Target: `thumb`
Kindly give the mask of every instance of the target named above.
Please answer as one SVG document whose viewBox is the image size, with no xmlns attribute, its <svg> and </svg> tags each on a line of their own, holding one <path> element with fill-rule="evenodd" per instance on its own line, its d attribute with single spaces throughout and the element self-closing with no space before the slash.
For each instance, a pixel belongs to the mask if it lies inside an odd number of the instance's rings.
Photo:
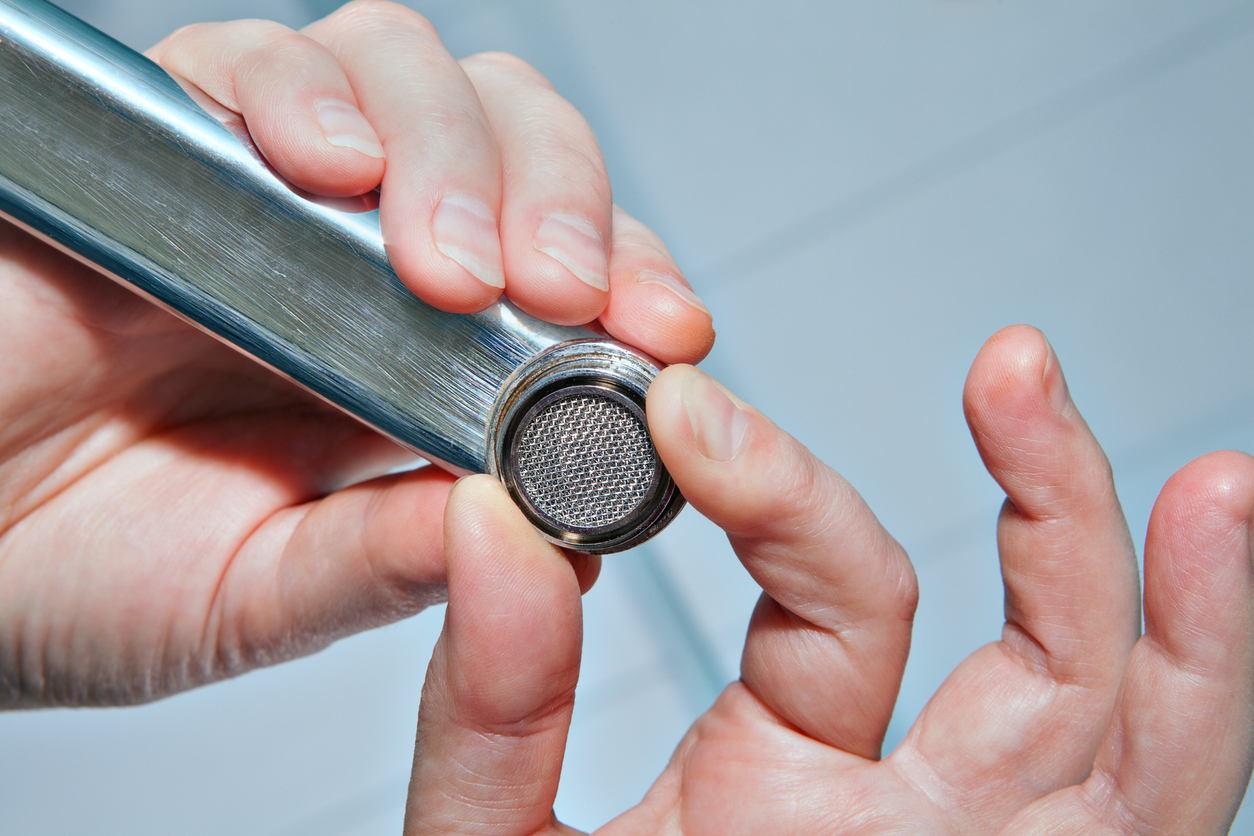
<svg viewBox="0 0 1254 836">
<path fill-rule="evenodd" d="M 519 513 L 500 484 L 490 477 L 474 476 L 459 481 L 450 495 L 445 518 L 448 605 L 443 633 L 435 648 L 422 695 L 415 755 L 406 814 L 405 834 L 529 834 L 560 831 L 552 816 L 579 670 L 581 642 L 580 579 L 562 552 L 542 539 Z"/>
</svg>

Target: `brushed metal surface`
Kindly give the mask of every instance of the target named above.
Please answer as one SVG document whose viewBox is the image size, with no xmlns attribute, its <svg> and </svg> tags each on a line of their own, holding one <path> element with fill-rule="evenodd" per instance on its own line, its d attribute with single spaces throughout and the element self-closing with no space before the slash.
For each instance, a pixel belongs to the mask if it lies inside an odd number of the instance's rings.
<svg viewBox="0 0 1254 836">
<path fill-rule="evenodd" d="M 497 472 L 491 457 L 489 422 L 527 368 L 554 350 L 596 357 L 609 352 L 616 367 L 628 363 L 633 379 L 651 379 L 658 366 L 647 358 L 585 328 L 545 324 L 503 301 L 476 315 L 452 315 L 420 302 L 400 283 L 385 254 L 374 195 L 345 201 L 314 199 L 283 182 L 261 159 L 238 116 L 183 87 L 151 61 L 43 0 L 0 0 L 0 213 L 331 402 L 413 451 L 456 472 Z"/>
</svg>

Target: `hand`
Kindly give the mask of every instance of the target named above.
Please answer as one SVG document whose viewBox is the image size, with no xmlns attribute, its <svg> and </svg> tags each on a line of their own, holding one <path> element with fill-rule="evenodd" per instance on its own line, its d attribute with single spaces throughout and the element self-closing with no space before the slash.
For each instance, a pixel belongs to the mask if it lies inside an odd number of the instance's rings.
<svg viewBox="0 0 1254 836">
<path fill-rule="evenodd" d="M 0 384 L 0 706 L 139 702 L 320 648 L 340 636 L 405 616 L 445 596 L 441 514 L 452 477 L 431 468 L 379 478 L 410 456 L 238 355 L 7 224 L 0 222 L 0 354 L 8 363 Z M 710 319 L 655 236 L 612 206 L 606 171 L 590 129 L 535 71 L 516 59 L 495 54 L 454 62 L 424 19 L 400 6 L 359 2 L 297 33 L 261 21 L 202 25 L 180 30 L 151 51 L 158 62 L 244 118 L 260 150 L 281 174 L 312 193 L 343 196 L 381 187 L 381 221 L 391 257 L 404 281 L 429 303 L 455 312 L 483 308 L 504 289 L 525 310 L 559 323 L 590 322 L 670 363 L 703 357 L 713 340 Z"/>
<path fill-rule="evenodd" d="M 765 591 L 749 627 L 740 677 L 694 725 L 643 802 L 603 828 L 605 834 L 926 833 L 986 834 L 1226 833 L 1244 791 L 1254 750 L 1254 578 L 1250 535 L 1254 510 L 1254 459 L 1239 453 L 1213 453 L 1186 466 L 1164 487 L 1151 520 L 1146 548 L 1145 635 L 1141 637 L 1137 563 L 1104 455 L 1071 402 L 1057 359 L 1037 330 L 1017 326 L 993 336 L 976 359 L 964 392 L 968 421 L 987 468 L 1009 495 L 997 526 L 1007 607 L 1002 639 L 971 654 L 936 693 L 899 747 L 881 760 L 880 750 L 905 666 L 917 590 L 909 561 L 848 484 L 760 415 L 693 369 L 675 366 L 661 373 L 648 397 L 649 421 L 660 452 L 690 502 L 727 531 L 735 551 Z M 498 487 L 477 477 L 457 484 L 446 511 L 449 606 L 424 689 L 406 833 L 572 833 L 551 817 L 579 663 L 579 573 L 523 525 Z"/>
</svg>

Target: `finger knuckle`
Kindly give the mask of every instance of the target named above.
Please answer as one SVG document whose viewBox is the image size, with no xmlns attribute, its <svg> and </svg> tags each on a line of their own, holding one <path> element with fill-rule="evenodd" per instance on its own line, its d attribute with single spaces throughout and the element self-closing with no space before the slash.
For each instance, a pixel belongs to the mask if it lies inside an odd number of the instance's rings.
<svg viewBox="0 0 1254 836">
<path fill-rule="evenodd" d="M 505 74 L 552 90 L 552 86 L 544 75 L 527 61 L 513 54 L 501 51 L 487 51 L 472 55 L 463 60 L 463 65 L 469 68 Z"/>
<path fill-rule="evenodd" d="M 261 53 L 281 45 L 286 45 L 296 41 L 304 42 L 306 39 L 287 26 L 276 22 L 260 20 L 249 20 L 221 24 L 222 30 L 220 37 L 223 42 L 236 45 L 240 51 L 254 54 Z"/>
<path fill-rule="evenodd" d="M 240 58 L 236 71 L 236 79 L 246 81 L 253 78 L 269 79 L 280 78 L 288 79 L 308 70 L 312 50 L 316 48 L 312 41 L 300 34 L 279 24 L 255 31 L 252 35 L 250 49 Z"/>
<path fill-rule="evenodd" d="M 330 16 L 328 21 L 339 27 L 354 29 L 365 29 L 393 33 L 402 32 L 421 35 L 430 38 L 439 38 L 434 26 L 425 16 L 405 6 L 385 0 L 351 0 Z"/>
<path fill-rule="evenodd" d="M 304 60 L 314 44 L 302 35 L 281 25 L 276 25 L 257 32 L 253 52 L 254 60 L 261 61 L 269 56 L 283 61 L 293 58 Z"/>
<path fill-rule="evenodd" d="M 770 503 L 765 505 L 763 523 L 777 536 L 779 531 L 787 531 L 796 542 L 833 543 L 853 537 L 863 547 L 880 556 L 873 563 L 879 576 L 874 581 L 877 597 L 892 617 L 907 623 L 913 622 L 919 599 L 917 576 L 905 549 L 874 519 L 862 498 L 850 484 L 800 444 L 793 444 L 789 455 L 784 456 L 778 490 Z"/>
<path fill-rule="evenodd" d="M 534 143 L 532 154 L 533 176 L 552 179 L 562 178 L 554 181 L 576 184 L 580 192 L 591 195 L 601 205 L 608 204 L 611 196 L 610 183 L 605 167 L 594 140 L 587 142 L 573 141 L 567 136 L 551 135 Z"/>
</svg>

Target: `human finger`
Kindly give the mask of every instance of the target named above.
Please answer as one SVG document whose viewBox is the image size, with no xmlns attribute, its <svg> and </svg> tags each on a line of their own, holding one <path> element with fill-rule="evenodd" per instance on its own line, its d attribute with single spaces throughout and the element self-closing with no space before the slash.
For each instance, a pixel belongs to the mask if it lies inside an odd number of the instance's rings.
<svg viewBox="0 0 1254 836">
<path fill-rule="evenodd" d="M 559 95 L 540 73 L 519 58 L 501 53 L 483 53 L 459 62 L 475 86 L 500 148 L 503 179 L 501 238 L 508 295 L 521 309 L 547 321 L 568 325 L 589 323 L 601 313 L 609 296 L 608 253 L 611 240 L 612 206 L 609 178 L 594 134 L 579 112 Z"/>
<path fill-rule="evenodd" d="M 1047 797 L 1013 822 L 1014 833 L 1029 836 L 1083 832 L 1126 832 L 1134 822 L 1139 832 L 1206 834 L 1228 834 L 1249 780 L 1254 752 L 1254 572 L 1251 549 L 1251 527 L 1254 523 L 1254 460 L 1242 453 L 1222 452 L 1202 457 L 1183 468 L 1165 485 L 1151 517 L 1146 547 L 1146 635 L 1137 643 L 1127 667 L 1116 711 L 1089 778 L 1081 785 Z"/>
<path fill-rule="evenodd" d="M 997 527 L 1007 615 L 1001 641 L 978 650 L 958 667 L 929 703 L 893 759 L 895 765 L 932 792 L 956 793 L 971 800 L 955 811 L 962 832 L 975 832 L 1001 823 L 1026 804 L 1061 787 L 1080 782 L 1088 772 L 1113 707 L 1120 677 L 1140 627 L 1139 584 L 1136 557 L 1104 454 L 1072 403 L 1058 360 L 1041 332 L 1024 325 L 998 331 L 982 348 L 967 379 L 964 402 L 971 431 L 988 470 L 1008 495 Z M 943 776 L 943 788 L 930 776 Z"/>
<path fill-rule="evenodd" d="M 43 704 L 115 704 L 141 702 L 317 650 L 344 635 L 399 619 L 443 598 L 444 580 L 440 524 L 451 477 L 434 468 L 358 482 L 397 463 L 399 448 L 355 423 L 285 392 L 270 393 L 231 373 L 228 384 L 247 393 L 223 403 L 224 387 L 208 372 L 191 382 L 166 378 L 156 384 L 175 406 L 164 410 L 135 397 L 120 405 L 128 421 L 77 472 L 32 493 L 20 522 L 5 531 L 0 611 L 33 613 L 42 626 L 23 634 L 21 701 Z M 50 570 L 47 555 L 57 554 L 59 571 Z"/>
<path fill-rule="evenodd" d="M 276 513 L 255 530 L 242 545 L 222 583 L 220 611 L 214 614 L 219 654 L 241 656 L 249 667 L 311 652 L 342 637 L 399 620 L 444 600 L 446 584 L 441 548 L 443 507 L 453 480 L 449 474 L 430 466 L 406 473 L 382 477 L 338 490 L 323 498 Z"/>
<path fill-rule="evenodd" d="M 601 315 L 601 323 L 611 335 L 668 362 L 698 362 L 708 352 L 714 338 L 709 311 L 688 285 L 671 256 L 655 234 L 611 202 L 611 188 L 596 138 L 582 116 L 533 68 L 514 56 L 490 52 L 461 61 L 477 90 L 498 139 L 503 167 L 502 240 L 509 298 L 526 311 L 548 321 L 566 324 L 586 323 Z"/>
<path fill-rule="evenodd" d="M 750 626 L 741 669 L 743 683 L 777 715 L 816 739 L 867 758 L 877 757 L 904 669 L 917 594 L 914 573 L 901 547 L 889 536 L 851 486 L 763 416 L 691 366 L 671 366 L 655 379 L 647 401 L 649 423 L 658 451 L 689 503 L 725 530 L 740 559 L 765 591 Z"/>
<path fill-rule="evenodd" d="M 705 357 L 713 346 L 715 335 L 709 310 L 687 282 L 672 256 L 657 236 L 643 224 L 615 205 L 610 266 L 611 296 L 599 321 L 610 335 L 626 343 L 637 347 L 665 363 L 696 363 Z"/>
<path fill-rule="evenodd" d="M 502 189 L 500 151 L 473 85 L 425 18 L 398 4 L 358 0 L 301 30 L 332 52 L 352 85 L 363 113 L 377 132 L 388 157 L 380 194 L 380 221 L 387 254 L 400 279 L 419 297 L 442 310 L 459 313 L 481 310 L 497 298 L 505 285 L 499 228 Z"/>
<path fill-rule="evenodd" d="M 147 52 L 165 70 L 187 81 L 229 111 L 242 116 L 248 132 L 258 149 L 282 176 L 300 188 L 321 195 L 341 197 L 361 194 L 376 188 L 384 173 L 384 149 L 372 125 L 360 111 L 355 92 L 335 58 L 320 44 L 275 22 L 253 20 L 224 23 L 204 23 L 181 28 Z"/>
<path fill-rule="evenodd" d="M 423 691 L 405 827 L 406 834 L 531 834 L 561 831 L 552 814 L 579 670 L 581 637 L 580 585 L 563 553 L 543 540 L 519 513 L 500 484 L 487 475 L 461 479 L 450 497 L 445 520 L 449 604 L 443 632 L 434 650 Z"/>
</svg>

